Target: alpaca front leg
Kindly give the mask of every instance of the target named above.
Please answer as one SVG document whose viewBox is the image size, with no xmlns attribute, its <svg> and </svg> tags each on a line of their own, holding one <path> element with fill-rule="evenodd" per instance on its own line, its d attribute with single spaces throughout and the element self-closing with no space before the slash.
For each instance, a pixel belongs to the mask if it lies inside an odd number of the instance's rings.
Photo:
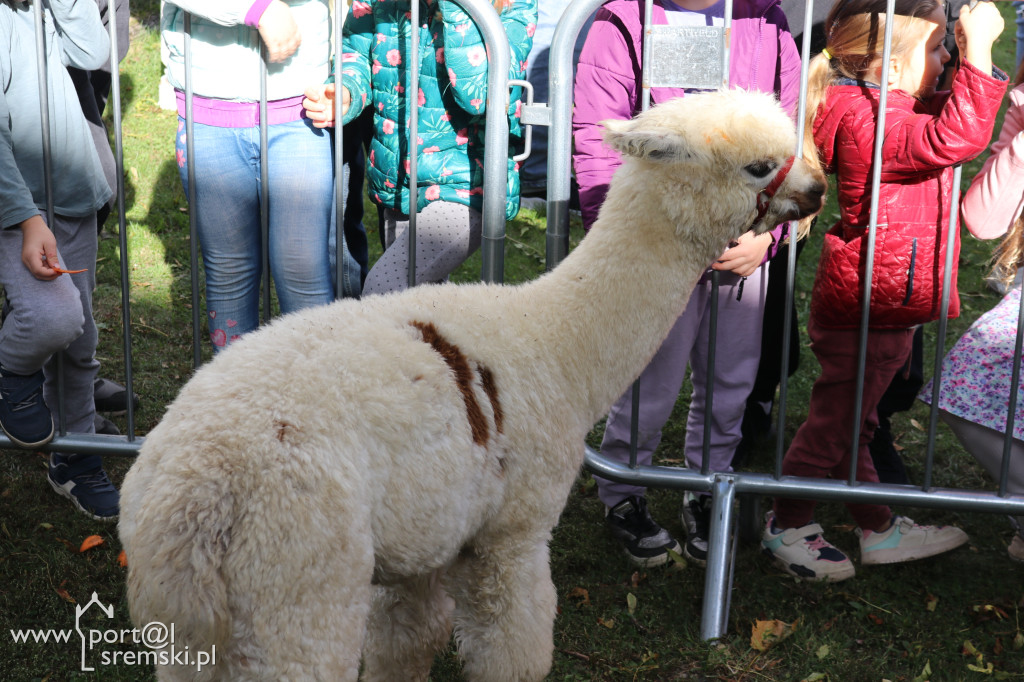
<svg viewBox="0 0 1024 682">
<path fill-rule="evenodd" d="M 449 590 L 456 600 L 455 633 L 467 680 L 474 682 L 531 682 L 544 679 L 551 668 L 553 647 L 553 624 L 556 613 L 556 594 L 550 575 L 548 546 L 546 539 L 509 546 L 506 539 L 499 545 L 464 552 L 456 569 L 449 573 Z"/>
<path fill-rule="evenodd" d="M 436 653 L 448 644 L 452 628 L 451 617 L 454 603 L 445 591 L 437 573 L 414 578 L 397 585 L 379 586 L 375 589 L 364 649 L 362 682 L 389 682 L 393 680 L 426 681 Z"/>
</svg>

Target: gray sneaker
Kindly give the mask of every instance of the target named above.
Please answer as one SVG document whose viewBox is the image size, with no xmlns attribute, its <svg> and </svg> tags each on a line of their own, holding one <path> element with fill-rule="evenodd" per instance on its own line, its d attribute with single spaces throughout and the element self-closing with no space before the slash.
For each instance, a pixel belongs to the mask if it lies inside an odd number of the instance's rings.
<svg viewBox="0 0 1024 682">
<path fill-rule="evenodd" d="M 680 553 L 680 545 L 666 530 L 653 521 L 647 508 L 646 498 L 632 495 L 606 511 L 606 522 L 613 536 L 621 542 L 625 551 L 632 561 L 639 566 L 648 567 L 663 565 L 670 560 L 669 551 Z"/>
</svg>

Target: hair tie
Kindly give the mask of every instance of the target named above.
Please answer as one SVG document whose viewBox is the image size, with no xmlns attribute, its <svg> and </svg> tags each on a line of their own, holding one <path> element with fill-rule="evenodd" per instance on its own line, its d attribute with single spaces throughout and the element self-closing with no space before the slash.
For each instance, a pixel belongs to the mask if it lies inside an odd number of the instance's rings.
<svg viewBox="0 0 1024 682">
<path fill-rule="evenodd" d="M 833 56 L 829 51 L 827 48 L 823 48 L 821 52 L 821 53 L 827 60 L 831 61 L 833 57 Z"/>
</svg>

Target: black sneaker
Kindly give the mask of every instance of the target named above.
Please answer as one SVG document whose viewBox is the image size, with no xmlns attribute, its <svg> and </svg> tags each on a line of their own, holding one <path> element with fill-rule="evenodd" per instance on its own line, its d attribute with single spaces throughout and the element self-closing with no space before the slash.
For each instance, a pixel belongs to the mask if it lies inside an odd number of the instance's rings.
<svg viewBox="0 0 1024 682">
<path fill-rule="evenodd" d="M 650 517 L 645 497 L 631 496 L 606 511 L 606 521 L 613 536 L 623 544 L 624 549 L 632 561 L 639 566 L 650 567 L 662 565 L 670 560 L 669 551 L 680 552 L 680 544 Z"/>
<path fill-rule="evenodd" d="M 44 401 L 42 391 L 44 379 L 42 369 L 30 375 L 18 375 L 0 367 L 0 427 L 15 444 L 27 448 L 35 448 L 47 444 L 54 437 L 54 428 L 51 414 Z"/>
<path fill-rule="evenodd" d="M 707 495 L 697 495 L 687 492 L 681 514 L 681 520 L 687 535 L 687 539 L 682 551 L 686 557 L 702 567 L 706 566 L 711 513 L 711 497 Z"/>
<path fill-rule="evenodd" d="M 77 508 L 91 518 L 100 521 L 117 521 L 119 513 L 119 493 L 101 467 L 81 473 L 72 473 L 68 460 L 69 456 L 51 452 L 48 470 L 48 480 L 56 492 L 72 501 Z"/>
<path fill-rule="evenodd" d="M 113 416 L 121 416 L 127 412 L 127 391 L 125 387 L 111 380 L 103 378 L 96 378 L 94 385 L 94 399 L 96 411 L 107 413 Z M 138 395 L 132 394 L 133 408 L 137 410 L 139 403 Z"/>
</svg>

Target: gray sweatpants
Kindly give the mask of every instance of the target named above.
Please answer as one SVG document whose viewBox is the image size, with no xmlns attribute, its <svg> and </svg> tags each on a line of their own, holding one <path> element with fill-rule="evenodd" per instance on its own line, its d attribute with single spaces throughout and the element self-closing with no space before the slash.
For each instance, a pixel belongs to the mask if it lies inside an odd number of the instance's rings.
<svg viewBox="0 0 1024 682">
<path fill-rule="evenodd" d="M 56 420 L 58 411 L 57 378 L 57 358 L 62 356 L 64 368 L 64 409 L 67 431 L 73 433 L 95 433 L 93 388 L 99 364 L 95 357 L 98 335 L 92 314 L 92 293 L 94 288 L 97 251 L 96 214 L 84 218 L 57 216 L 50 227 L 56 237 L 60 265 L 66 270 L 87 269 L 84 273 L 62 275 L 48 282 L 35 279 L 21 261 L 22 233 L 18 227 L 0 231 L 0 284 L 4 288 L 11 309 L 0 330 L 0 365 L 13 373 L 30 374 L 42 368 L 45 374 L 44 397 Z"/>
</svg>

